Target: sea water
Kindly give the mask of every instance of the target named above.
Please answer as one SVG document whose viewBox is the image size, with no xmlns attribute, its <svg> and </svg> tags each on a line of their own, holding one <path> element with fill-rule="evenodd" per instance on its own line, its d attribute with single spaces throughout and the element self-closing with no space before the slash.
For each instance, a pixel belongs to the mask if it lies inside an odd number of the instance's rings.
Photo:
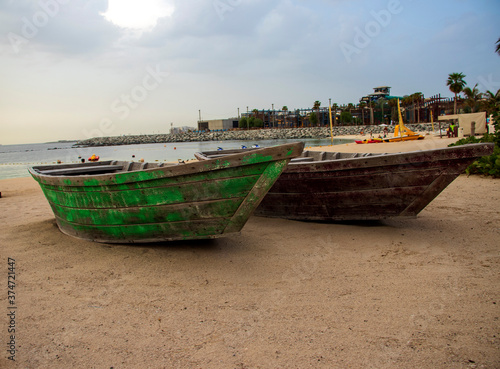
<svg viewBox="0 0 500 369">
<path fill-rule="evenodd" d="M 27 168 L 36 165 L 46 165 L 60 163 L 80 163 L 82 158 L 86 161 L 94 154 L 100 157 L 100 161 L 109 160 L 138 161 L 142 159 L 146 162 L 174 162 L 180 160 L 189 160 L 194 159 L 194 152 L 213 151 L 219 148 L 226 149 L 237 149 L 245 146 L 249 148 L 253 145 L 259 145 L 261 148 L 298 141 L 282 139 L 280 140 L 228 141 L 184 142 L 113 146 L 91 147 L 74 147 L 76 142 L 65 142 L 30 144 L 12 145 L 0 145 L 0 179 L 23 177 L 29 176 Z M 331 145 L 331 139 L 302 139 L 306 147 Z M 345 139 L 334 139 L 334 144 L 350 143 L 354 141 Z"/>
</svg>

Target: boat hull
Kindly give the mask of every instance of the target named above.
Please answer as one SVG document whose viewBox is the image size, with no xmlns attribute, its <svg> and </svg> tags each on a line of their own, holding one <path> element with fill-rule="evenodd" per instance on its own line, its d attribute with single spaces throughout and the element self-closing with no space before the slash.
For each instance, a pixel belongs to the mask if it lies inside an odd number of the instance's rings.
<svg viewBox="0 0 500 369">
<path fill-rule="evenodd" d="M 256 211 L 255 215 L 300 220 L 338 221 L 355 220 L 377 220 L 396 217 L 414 217 L 421 211 L 478 157 L 490 154 L 493 150 L 493 144 L 475 144 L 442 149 L 405 153 L 363 157 L 306 163 L 290 163 L 285 171 L 268 193 Z"/>
<path fill-rule="evenodd" d="M 414 217 L 421 211 L 478 157 L 492 154 L 494 145 L 491 143 L 466 145 L 440 149 L 391 154 L 355 154 L 309 151 L 304 151 L 301 157 L 291 161 L 286 169 L 267 194 L 255 212 L 255 215 L 298 220 L 337 221 L 362 220 L 377 220 L 398 217 Z M 200 160 L 204 160 L 217 154 L 216 152 L 194 154 Z"/>
<path fill-rule="evenodd" d="M 384 142 L 383 139 L 379 139 L 378 138 L 374 139 L 370 139 L 360 140 L 355 140 L 355 143 L 358 144 L 365 144 L 378 143 L 382 143 Z"/>
<path fill-rule="evenodd" d="M 426 137 L 418 134 L 414 134 L 412 135 L 407 135 L 405 136 L 388 138 L 384 139 L 384 142 L 397 142 L 406 141 L 421 140 L 425 138 Z"/>
<path fill-rule="evenodd" d="M 60 230 L 67 235 L 88 240 L 110 243 L 150 242 L 214 238 L 240 231 L 267 192 L 285 168 L 291 158 L 300 155 L 304 144 L 299 143 L 279 146 L 202 162 L 196 162 L 162 167 L 156 164 L 109 162 L 30 168 L 30 173 L 39 183 L 53 211 Z M 90 175 L 79 173 L 80 169 L 93 171 L 103 167 L 103 173 Z M 105 168 L 123 168 L 111 173 L 106 173 Z"/>
</svg>

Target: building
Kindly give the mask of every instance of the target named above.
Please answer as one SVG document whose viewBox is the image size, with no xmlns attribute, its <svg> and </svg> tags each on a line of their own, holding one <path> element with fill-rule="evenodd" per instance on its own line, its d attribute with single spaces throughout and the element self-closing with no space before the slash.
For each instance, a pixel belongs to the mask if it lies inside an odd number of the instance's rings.
<svg viewBox="0 0 500 369">
<path fill-rule="evenodd" d="M 378 87 L 375 87 L 373 93 L 363 97 L 360 100 L 360 102 L 368 103 L 369 101 L 376 102 L 382 98 L 388 100 L 396 98 L 400 98 L 401 100 L 401 97 L 393 96 L 390 95 L 390 91 L 391 87 L 387 86 L 382 86 Z"/>
<path fill-rule="evenodd" d="M 239 119 L 237 118 L 231 118 L 227 119 L 221 119 L 201 121 L 198 122 L 198 130 L 203 131 L 226 130 L 235 129 L 233 128 L 238 128 Z"/>
<path fill-rule="evenodd" d="M 183 126 L 181 127 L 172 127 L 170 130 L 170 134 L 177 134 L 186 133 L 190 131 L 194 131 L 197 129 L 193 127 Z"/>
</svg>

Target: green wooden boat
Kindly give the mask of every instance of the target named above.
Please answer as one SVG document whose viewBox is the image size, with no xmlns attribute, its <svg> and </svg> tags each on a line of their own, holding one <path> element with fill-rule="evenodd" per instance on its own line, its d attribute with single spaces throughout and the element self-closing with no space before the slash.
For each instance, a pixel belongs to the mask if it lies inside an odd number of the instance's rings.
<svg viewBox="0 0 500 369">
<path fill-rule="evenodd" d="M 53 211 L 60 230 L 68 235 L 87 240 L 110 243 L 134 243 L 213 238 L 240 231 L 250 216 L 285 168 L 291 159 L 300 155 L 303 149 L 303 143 L 293 143 L 200 162 L 190 162 L 183 164 L 144 163 L 115 161 L 30 167 L 29 172 L 40 185 Z"/>
</svg>

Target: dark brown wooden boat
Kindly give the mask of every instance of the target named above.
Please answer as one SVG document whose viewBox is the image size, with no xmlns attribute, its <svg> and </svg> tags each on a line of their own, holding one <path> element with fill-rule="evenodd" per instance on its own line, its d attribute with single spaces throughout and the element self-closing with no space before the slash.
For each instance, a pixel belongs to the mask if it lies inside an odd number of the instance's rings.
<svg viewBox="0 0 500 369">
<path fill-rule="evenodd" d="M 395 217 L 414 217 L 423 209 L 477 158 L 493 153 L 494 144 L 484 143 L 421 151 L 391 154 L 370 154 L 306 151 L 299 158 L 293 159 L 257 208 L 254 215 L 300 220 L 338 221 L 353 220 L 377 220 Z M 200 160 L 216 157 L 238 150 L 198 153 L 194 155 Z"/>
</svg>

